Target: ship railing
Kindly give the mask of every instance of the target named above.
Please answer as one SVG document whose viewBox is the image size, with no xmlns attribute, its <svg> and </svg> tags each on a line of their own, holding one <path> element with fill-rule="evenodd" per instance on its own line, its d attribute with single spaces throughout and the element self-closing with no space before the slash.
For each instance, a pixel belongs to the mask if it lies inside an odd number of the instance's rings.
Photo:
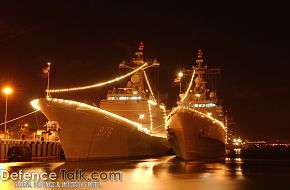
<svg viewBox="0 0 290 190">
<path fill-rule="evenodd" d="M 172 110 L 168 115 L 166 119 L 166 122 L 169 121 L 171 117 L 176 113 L 174 112 L 180 111 L 184 112 L 192 109 L 191 114 L 198 116 L 200 116 L 206 119 L 211 122 L 215 123 L 219 123 L 220 126 L 225 129 L 225 128 L 222 122 L 217 119 L 213 118 L 210 116 L 209 116 L 205 113 L 201 112 L 201 111 L 190 108 L 188 108 L 180 106 L 181 107 L 177 107 Z"/>
</svg>

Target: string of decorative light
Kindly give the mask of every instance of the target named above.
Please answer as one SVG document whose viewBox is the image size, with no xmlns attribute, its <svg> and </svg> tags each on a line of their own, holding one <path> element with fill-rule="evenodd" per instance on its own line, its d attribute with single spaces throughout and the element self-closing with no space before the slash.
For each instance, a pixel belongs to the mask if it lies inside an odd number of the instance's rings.
<svg viewBox="0 0 290 190">
<path fill-rule="evenodd" d="M 147 66 L 147 62 L 136 69 L 124 75 L 108 81 L 86 86 L 78 87 L 69 88 L 63 89 L 54 89 L 46 90 L 46 92 L 53 93 L 69 92 L 72 91 L 84 90 L 98 87 L 103 86 L 108 84 L 113 83 L 120 80 L 125 78 L 137 72 Z"/>
<path fill-rule="evenodd" d="M 169 113 L 166 119 L 166 122 L 168 122 L 172 116 L 173 116 L 175 112 L 185 110 L 191 111 L 199 115 L 199 116 L 207 118 L 214 123 L 218 123 L 220 127 L 221 126 L 225 131 L 226 129 L 226 128 L 224 124 L 222 124 L 224 123 L 220 121 L 209 115 L 194 109 L 185 107 L 177 107 L 173 109 L 170 114 Z"/>
<path fill-rule="evenodd" d="M 186 97 L 188 93 L 191 88 L 195 73 L 195 70 L 193 70 L 193 73 L 191 78 L 190 83 L 187 89 L 185 94 L 181 100 L 182 103 Z"/>
<path fill-rule="evenodd" d="M 157 105 L 157 102 L 154 95 L 150 84 L 146 73 L 145 70 L 143 70 L 145 78 L 146 81 L 149 88 L 149 90 L 153 98 L 153 100 Z"/>
<path fill-rule="evenodd" d="M 26 117 L 39 111 L 40 110 L 36 110 L 34 111 L 29 113 L 18 117 L 10 120 L 6 122 L 6 124 L 20 119 Z M 1 123 L 0 122 L 0 126 L 5 124 L 5 122 Z"/>
<path fill-rule="evenodd" d="M 143 127 L 143 125 L 139 123 L 128 119 L 124 117 L 102 109 L 83 103 L 70 100 L 59 99 L 55 98 L 46 98 L 47 101 L 52 102 L 65 104 L 70 105 L 76 105 L 76 110 L 81 110 L 85 111 L 86 110 L 90 110 L 98 112 L 103 114 L 106 116 L 113 117 L 111 118 L 116 119 L 120 121 L 126 122 L 127 125 L 128 123 L 136 127 L 138 130 L 147 134 L 150 134 L 150 131 L 145 127 Z M 39 99 L 36 99 L 32 101 L 29 103 L 37 110 L 39 110 Z"/>
</svg>

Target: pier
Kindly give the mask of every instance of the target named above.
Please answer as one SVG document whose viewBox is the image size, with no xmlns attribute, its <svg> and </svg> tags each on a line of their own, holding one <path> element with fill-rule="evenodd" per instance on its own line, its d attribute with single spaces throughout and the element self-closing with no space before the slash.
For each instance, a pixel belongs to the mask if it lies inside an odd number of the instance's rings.
<svg viewBox="0 0 290 190">
<path fill-rule="evenodd" d="M 62 148 L 60 142 L 52 141 L 48 141 L 28 140 L 19 140 L 5 139 L 1 139 L 0 142 L 0 162 L 4 162 L 8 160 L 7 155 L 9 149 L 14 146 L 18 146 L 23 145 L 29 147 L 32 153 L 32 158 L 33 160 L 40 159 L 48 159 L 59 158 L 63 155 Z"/>
</svg>

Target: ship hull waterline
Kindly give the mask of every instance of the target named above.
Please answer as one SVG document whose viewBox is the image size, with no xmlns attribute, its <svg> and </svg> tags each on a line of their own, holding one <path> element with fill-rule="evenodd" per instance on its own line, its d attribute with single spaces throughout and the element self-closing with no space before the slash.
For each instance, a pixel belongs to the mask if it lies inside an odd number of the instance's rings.
<svg viewBox="0 0 290 190">
<path fill-rule="evenodd" d="M 61 129 L 57 133 L 60 139 L 64 152 L 66 160 L 91 160 L 100 159 L 123 158 L 150 156 L 156 156 L 168 154 L 169 146 L 166 138 L 162 137 L 152 136 L 141 131 L 133 124 L 117 118 L 105 112 L 98 108 L 92 109 L 82 106 L 85 104 L 65 103 L 66 99 L 61 102 L 49 101 L 45 98 L 41 98 L 38 103 L 41 112 L 46 116 L 49 121 L 56 121 Z"/>
<path fill-rule="evenodd" d="M 167 122 L 166 125 L 170 130 L 168 134 L 168 141 L 171 147 L 177 156 L 182 159 L 188 161 L 193 160 L 215 158 L 223 157 L 225 154 L 225 145 L 226 133 L 224 129 L 216 123 L 213 122 L 201 116 L 199 116 L 189 111 L 176 111 Z"/>
</svg>

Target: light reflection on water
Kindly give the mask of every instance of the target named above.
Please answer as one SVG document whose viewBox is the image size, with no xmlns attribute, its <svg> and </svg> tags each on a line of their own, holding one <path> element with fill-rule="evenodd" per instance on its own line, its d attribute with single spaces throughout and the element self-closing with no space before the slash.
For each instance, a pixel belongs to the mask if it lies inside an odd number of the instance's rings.
<svg viewBox="0 0 290 190">
<path fill-rule="evenodd" d="M 34 172 L 40 172 L 42 171 L 49 172 L 53 171 L 58 173 L 58 180 L 61 180 L 59 170 L 64 168 L 71 172 L 75 169 L 82 169 L 86 172 L 99 171 L 122 171 L 122 181 L 109 181 L 101 182 L 102 189 L 152 189 L 156 190 L 167 189 L 197 189 L 214 190 L 253 189 L 270 189 L 282 187 L 287 184 L 287 180 L 290 176 L 290 162 L 258 160 L 252 161 L 244 161 L 239 158 L 228 158 L 221 160 L 209 160 L 185 162 L 173 156 L 167 156 L 158 158 L 144 159 L 116 160 L 105 160 L 81 162 L 57 162 L 45 163 L 41 162 L 19 163 L 0 163 L 1 169 L 6 169 L 11 172 L 20 170 Z M 0 181 L 0 189 L 20 189 L 14 187 L 15 182 L 11 181 Z M 80 189 L 89 189 L 87 188 L 77 188 Z"/>
</svg>

